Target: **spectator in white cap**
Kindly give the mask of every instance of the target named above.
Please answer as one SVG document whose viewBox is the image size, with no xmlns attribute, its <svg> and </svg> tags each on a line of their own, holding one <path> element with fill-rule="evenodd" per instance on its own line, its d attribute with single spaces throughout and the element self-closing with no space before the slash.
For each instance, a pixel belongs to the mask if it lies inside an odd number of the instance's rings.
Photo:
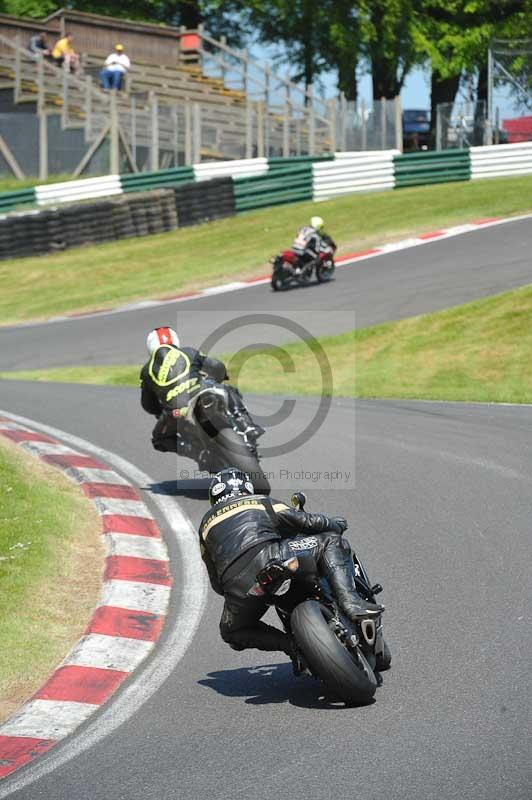
<svg viewBox="0 0 532 800">
<path fill-rule="evenodd" d="M 113 52 L 107 57 L 104 67 L 100 73 L 101 85 L 104 90 L 114 89 L 118 90 L 122 90 L 123 81 L 124 77 L 130 68 L 131 64 L 130 60 L 124 51 L 123 44 L 116 44 Z"/>
</svg>

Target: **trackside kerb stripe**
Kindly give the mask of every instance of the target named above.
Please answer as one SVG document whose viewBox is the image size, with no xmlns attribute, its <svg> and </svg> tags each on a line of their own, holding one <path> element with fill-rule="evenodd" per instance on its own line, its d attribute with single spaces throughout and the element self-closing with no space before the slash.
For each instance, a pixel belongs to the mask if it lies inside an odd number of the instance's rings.
<svg viewBox="0 0 532 800">
<path fill-rule="evenodd" d="M 0 727 L 0 778 L 5 777 L 36 758 L 70 733 L 111 697 L 121 684 L 150 652 L 162 631 L 172 583 L 166 547 L 155 522 L 136 489 L 104 463 L 63 445 L 52 438 L 0 416 L 0 433 L 43 461 L 63 469 L 66 475 L 78 484 L 95 505 L 101 517 L 101 530 L 107 551 L 100 601 L 84 634 L 45 684 Z"/>
</svg>

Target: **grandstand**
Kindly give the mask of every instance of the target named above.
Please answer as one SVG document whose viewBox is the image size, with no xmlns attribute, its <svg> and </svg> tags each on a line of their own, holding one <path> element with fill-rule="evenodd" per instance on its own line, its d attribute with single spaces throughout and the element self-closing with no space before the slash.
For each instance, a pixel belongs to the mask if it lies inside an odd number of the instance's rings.
<svg viewBox="0 0 532 800">
<path fill-rule="evenodd" d="M 39 175 L 44 179 L 48 171 L 47 155 L 51 142 L 79 157 L 75 165 L 65 162 L 63 171 L 78 174 L 97 170 L 102 151 L 109 148 L 112 172 L 128 168 L 132 171 L 189 164 L 207 160 L 261 156 L 301 155 L 335 151 L 335 120 L 334 101 L 323 101 L 291 82 L 254 63 L 245 51 L 232 50 L 224 41 L 216 41 L 200 28 L 194 31 L 123 20 L 62 9 L 40 21 L 0 14 L 0 111 L 7 135 L 0 139 L 0 153 L 12 172 L 23 174 L 19 163 L 31 161 L 13 134 L 19 112 L 34 116 L 26 126 L 25 146 L 39 153 Z M 80 74 L 72 75 L 26 50 L 31 35 L 40 30 L 47 31 L 50 42 L 69 30 L 83 62 Z M 133 61 L 123 93 L 106 93 L 99 88 L 98 75 L 104 59 L 119 40 Z"/>
</svg>

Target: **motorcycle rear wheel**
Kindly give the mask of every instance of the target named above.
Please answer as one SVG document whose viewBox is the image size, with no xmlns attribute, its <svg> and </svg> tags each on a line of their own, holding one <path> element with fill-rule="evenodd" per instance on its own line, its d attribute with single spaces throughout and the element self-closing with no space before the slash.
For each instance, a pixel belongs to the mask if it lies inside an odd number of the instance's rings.
<svg viewBox="0 0 532 800">
<path fill-rule="evenodd" d="M 271 286 L 274 291 L 279 291 L 283 289 L 284 287 L 284 281 L 279 277 L 275 275 L 273 275 L 271 281 Z"/>
<path fill-rule="evenodd" d="M 246 446 L 241 437 L 233 430 L 229 428 L 223 428 L 210 442 L 209 450 L 214 461 L 213 470 L 217 470 L 229 466 L 235 467 L 248 474 L 254 486 L 255 492 L 259 494 L 270 495 L 271 487 L 257 459 Z"/>
<path fill-rule="evenodd" d="M 362 654 L 359 663 L 338 638 L 327 623 L 331 615 L 327 608 L 317 601 L 307 600 L 296 607 L 291 615 L 291 626 L 295 640 L 311 670 L 334 696 L 350 705 L 364 705 L 370 702 L 377 688 L 377 679 Z"/>
</svg>

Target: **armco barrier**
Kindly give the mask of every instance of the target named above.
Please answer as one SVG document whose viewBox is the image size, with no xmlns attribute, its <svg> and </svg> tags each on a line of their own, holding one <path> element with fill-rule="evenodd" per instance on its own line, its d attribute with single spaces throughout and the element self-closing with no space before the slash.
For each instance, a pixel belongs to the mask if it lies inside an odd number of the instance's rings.
<svg viewBox="0 0 532 800">
<path fill-rule="evenodd" d="M 186 184 L 175 189 L 175 201 L 177 212 L 178 226 L 182 227 L 235 215 L 235 201 L 234 184 L 231 177 L 216 178 L 203 182 Z"/>
<path fill-rule="evenodd" d="M 322 200 L 337 196 L 350 194 L 358 192 L 375 191 L 394 188 L 395 183 L 394 174 L 394 156 L 400 152 L 396 150 L 378 151 L 357 152 L 336 154 L 335 160 L 322 163 L 316 163 L 312 164 L 313 178 L 313 200 Z"/>
<path fill-rule="evenodd" d="M 74 202 L 81 200 L 112 196 L 122 194 L 122 189 L 119 175 L 110 175 L 101 177 L 44 185 L 34 187 L 38 205 L 61 202 Z"/>
<path fill-rule="evenodd" d="M 470 179 L 470 158 L 468 149 L 457 149 L 453 150 L 420 152 L 394 156 L 395 188 L 455 181 L 465 181 Z"/>
<path fill-rule="evenodd" d="M 475 180 L 483 178 L 496 177 L 511 175 L 528 174 L 532 173 L 532 141 L 520 143 L 488 146 L 484 147 L 474 147 L 470 148 L 471 168 L 471 178 Z"/>
<path fill-rule="evenodd" d="M 236 212 L 276 205 L 312 199 L 312 163 L 304 163 L 282 169 L 278 168 L 264 176 L 252 178 L 237 179 L 234 181 L 235 201 Z"/>
<path fill-rule="evenodd" d="M 134 192 L 146 191 L 154 189 L 168 188 L 194 181 L 194 171 L 192 167 L 187 166 L 152 172 L 146 172 L 122 175 L 119 177 L 123 192 L 127 193 Z"/>
<path fill-rule="evenodd" d="M 268 172 L 268 160 L 265 158 L 255 158 L 253 159 L 247 159 L 216 162 L 208 162 L 194 165 L 194 176 L 196 181 L 204 181 L 212 178 L 223 177 L 241 178 L 262 175 Z"/>
<path fill-rule="evenodd" d="M 0 213 L 3 213 L 14 210 L 25 205 L 34 205 L 36 201 L 34 187 L 30 187 L 30 188 L 0 193 Z"/>
</svg>

